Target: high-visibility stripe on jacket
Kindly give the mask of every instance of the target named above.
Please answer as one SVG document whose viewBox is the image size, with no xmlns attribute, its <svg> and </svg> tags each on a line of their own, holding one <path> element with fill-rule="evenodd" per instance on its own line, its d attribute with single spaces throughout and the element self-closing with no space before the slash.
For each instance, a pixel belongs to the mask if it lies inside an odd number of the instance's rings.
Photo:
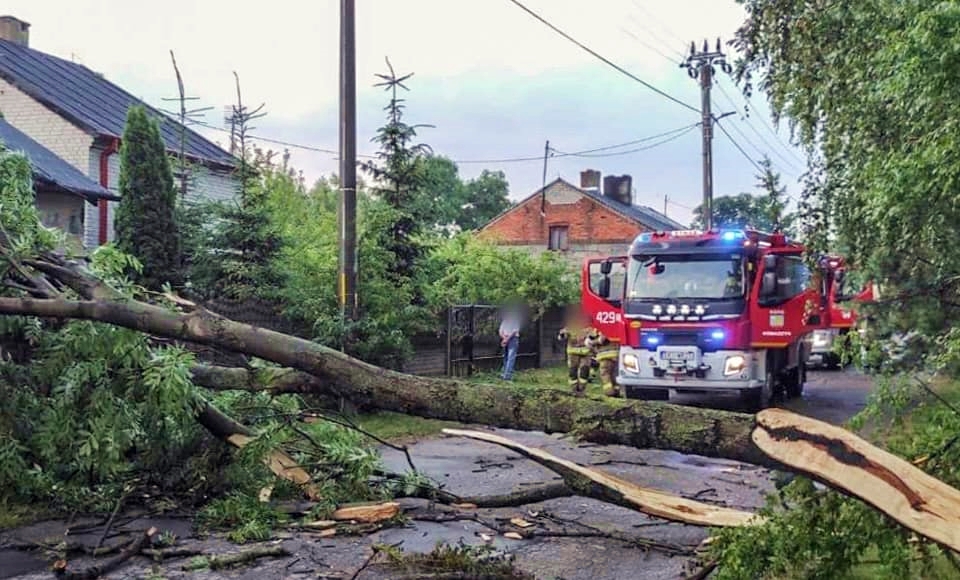
<svg viewBox="0 0 960 580">
<path fill-rule="evenodd" d="M 595 357 L 598 362 L 602 360 L 617 359 L 619 355 L 619 342 L 610 340 L 610 339 L 601 333 L 598 333 L 597 340 L 596 353 Z"/>
<path fill-rule="evenodd" d="M 592 350 L 591 346 L 587 343 L 588 340 L 592 342 L 598 340 L 600 335 L 593 327 L 585 327 L 578 330 L 569 330 L 565 328 L 561 329 L 558 335 L 559 339 L 566 342 L 566 354 L 577 356 L 589 356 Z"/>
</svg>

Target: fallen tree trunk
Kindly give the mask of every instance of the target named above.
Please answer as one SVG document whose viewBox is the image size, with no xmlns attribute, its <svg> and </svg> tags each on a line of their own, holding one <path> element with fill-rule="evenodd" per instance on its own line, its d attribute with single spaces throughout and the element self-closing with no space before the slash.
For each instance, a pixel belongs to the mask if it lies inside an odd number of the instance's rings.
<svg viewBox="0 0 960 580">
<path fill-rule="evenodd" d="M 164 337 L 213 346 L 248 354 L 308 373 L 322 380 L 311 387 L 320 394 L 343 395 L 360 406 L 374 404 L 377 408 L 425 417 L 517 429 L 551 432 L 575 432 L 586 440 L 606 444 L 620 444 L 643 448 L 668 449 L 684 453 L 726 458 L 782 469 L 781 465 L 769 459 L 749 438 L 754 425 L 752 415 L 648 402 L 627 403 L 618 399 L 579 398 L 555 389 L 490 385 L 410 375 L 383 369 L 310 341 L 223 318 L 198 306 L 183 314 L 162 307 L 123 298 L 105 298 L 74 301 L 59 299 L 0 298 L 0 313 L 100 321 Z M 85 296 L 104 296 L 95 281 L 75 282 L 72 278 L 63 280 Z"/>
<path fill-rule="evenodd" d="M 725 507 L 707 504 L 637 485 L 598 470 L 588 468 L 551 454 L 541 449 L 529 447 L 492 433 L 453 429 L 443 429 L 443 433 L 493 443 L 514 451 L 559 474 L 571 488 L 581 495 L 612 503 L 667 520 L 702 526 L 721 527 L 750 525 L 762 523 L 764 518 L 752 513 Z"/>
<path fill-rule="evenodd" d="M 956 551 L 960 551 L 960 491 L 925 473 L 907 461 L 880 449 L 841 428 L 781 409 L 768 409 L 757 414 L 757 426 L 752 437 L 759 447 L 776 459 L 839 490 L 862 500 L 909 528 Z"/>
</svg>

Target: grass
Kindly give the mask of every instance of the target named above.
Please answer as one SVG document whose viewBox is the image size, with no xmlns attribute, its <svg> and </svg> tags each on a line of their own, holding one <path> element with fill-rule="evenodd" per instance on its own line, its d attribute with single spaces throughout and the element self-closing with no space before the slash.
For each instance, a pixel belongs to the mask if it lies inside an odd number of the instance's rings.
<svg viewBox="0 0 960 580">
<path fill-rule="evenodd" d="M 41 520 L 46 514 L 42 509 L 31 505 L 11 504 L 4 500 L 0 500 L 0 530 L 6 530 L 26 525 Z"/>
<path fill-rule="evenodd" d="M 912 570 L 910 578 L 918 580 L 955 580 L 960 579 L 960 573 L 954 565 L 944 556 L 938 556 L 931 562 L 929 571 L 925 573 L 918 569 Z M 876 549 L 873 549 L 869 555 L 864 558 L 865 562 L 854 568 L 848 576 L 848 580 L 872 580 L 890 578 L 890 574 L 882 565 L 878 563 Z"/>
<path fill-rule="evenodd" d="M 357 420 L 358 424 L 366 430 L 380 438 L 393 443 L 397 443 L 432 436 L 440 433 L 443 428 L 451 428 L 460 427 L 459 423 L 417 417 L 393 412 L 382 411 L 360 415 Z"/>
</svg>

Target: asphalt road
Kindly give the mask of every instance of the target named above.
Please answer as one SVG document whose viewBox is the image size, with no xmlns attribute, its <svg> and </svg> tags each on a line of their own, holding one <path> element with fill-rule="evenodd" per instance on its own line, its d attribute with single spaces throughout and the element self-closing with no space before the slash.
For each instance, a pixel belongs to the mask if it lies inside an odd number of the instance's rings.
<svg viewBox="0 0 960 580">
<path fill-rule="evenodd" d="M 779 406 L 795 412 L 840 425 L 862 409 L 865 405 L 873 384 L 870 378 L 852 369 L 831 371 L 827 370 L 809 370 L 802 398 L 782 402 Z M 672 403 L 696 406 L 706 406 L 734 411 L 743 411 L 737 396 L 719 396 L 709 397 L 698 395 L 681 395 L 670 398 Z"/>
<path fill-rule="evenodd" d="M 627 447 L 580 444 L 557 435 L 496 429 L 499 434 L 533 446 L 540 446 L 559 456 L 603 470 L 638 484 L 711 503 L 750 510 L 759 508 L 772 487 L 769 471 L 737 462 Z M 166 578 L 352 578 L 369 556 L 372 544 L 401 544 L 406 551 L 428 552 L 439 542 L 477 544 L 486 543 L 491 531 L 474 521 L 427 522 L 413 521 L 407 527 L 387 529 L 368 536 L 323 538 L 290 532 L 278 538 L 294 555 L 286 558 L 262 561 L 237 571 L 188 573 L 181 570 L 182 560 L 158 567 Z M 513 540 L 498 536 L 488 541 L 500 552 L 514 556 L 519 567 L 542 579 L 597 580 L 626 578 L 671 579 L 681 577 L 688 559 L 644 550 L 622 541 L 598 537 L 553 537 Z M 496 445 L 438 435 L 408 446 L 416 467 L 444 485 L 448 490 L 461 496 L 504 493 L 560 479 L 552 472 Z M 612 531 L 635 538 L 693 546 L 707 537 L 706 529 L 657 520 L 630 510 L 590 499 L 570 496 L 517 508 L 477 510 L 488 520 L 521 517 L 543 530 L 581 532 Z M 810 372 L 804 396 L 783 405 L 788 408 L 840 425 L 863 407 L 871 387 L 869 379 L 852 371 Z M 0 549 L 0 578 L 49 579 L 45 562 L 25 552 Z M 193 538 L 189 520 L 166 520 L 153 523 L 162 529 L 174 529 L 186 545 L 217 553 L 238 550 L 219 537 Z M 48 522 L 0 535 L 0 546 L 4 539 L 33 540 L 62 535 L 64 522 Z M 108 578 L 144 578 L 150 570 L 150 563 L 141 557 Z M 738 400 L 679 397 L 674 402 L 737 409 Z M 409 468 L 402 453 L 384 448 L 386 468 L 400 472 Z M 358 575 L 358 579 L 391 578 L 390 572 L 373 566 Z M 96 542 L 101 533 L 73 539 Z M 71 561 L 71 567 L 89 564 L 84 558 Z M 408 506 L 420 511 L 429 507 L 422 503 Z M 142 529 L 147 523 L 142 519 L 130 525 Z"/>
</svg>

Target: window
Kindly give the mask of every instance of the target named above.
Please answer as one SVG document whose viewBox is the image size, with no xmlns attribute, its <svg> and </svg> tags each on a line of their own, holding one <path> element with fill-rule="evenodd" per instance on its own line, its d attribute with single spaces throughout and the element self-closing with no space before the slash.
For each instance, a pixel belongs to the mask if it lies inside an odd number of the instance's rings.
<svg viewBox="0 0 960 580">
<path fill-rule="evenodd" d="M 794 256 L 784 256 L 778 262 L 778 269 L 777 273 L 778 281 L 782 288 L 783 298 L 792 298 L 804 292 L 807 288 L 810 282 L 810 272 L 800 256 Z"/>
<path fill-rule="evenodd" d="M 626 266 L 621 262 L 613 262 L 611 266 L 610 281 L 610 293 L 608 299 L 615 301 L 622 300 L 624 292 L 624 287 L 626 276 Z M 589 265 L 589 283 L 590 291 L 599 296 L 599 288 L 603 275 L 600 270 L 601 266 L 601 262 L 594 262 Z"/>
<path fill-rule="evenodd" d="M 74 211 L 70 214 L 68 229 L 68 233 L 75 235 L 81 235 L 83 230 L 82 225 L 82 218 L 78 212 Z"/>
<path fill-rule="evenodd" d="M 550 226 L 549 231 L 548 249 L 564 251 L 568 249 L 568 226 Z"/>
<path fill-rule="evenodd" d="M 648 256 L 641 255 L 633 256 L 630 261 L 630 281 L 628 297 L 636 299 L 665 298 L 723 300 L 732 300 L 741 298 L 744 293 L 742 256 L 738 253 L 726 254 L 712 254 L 701 254 Z"/>
</svg>

